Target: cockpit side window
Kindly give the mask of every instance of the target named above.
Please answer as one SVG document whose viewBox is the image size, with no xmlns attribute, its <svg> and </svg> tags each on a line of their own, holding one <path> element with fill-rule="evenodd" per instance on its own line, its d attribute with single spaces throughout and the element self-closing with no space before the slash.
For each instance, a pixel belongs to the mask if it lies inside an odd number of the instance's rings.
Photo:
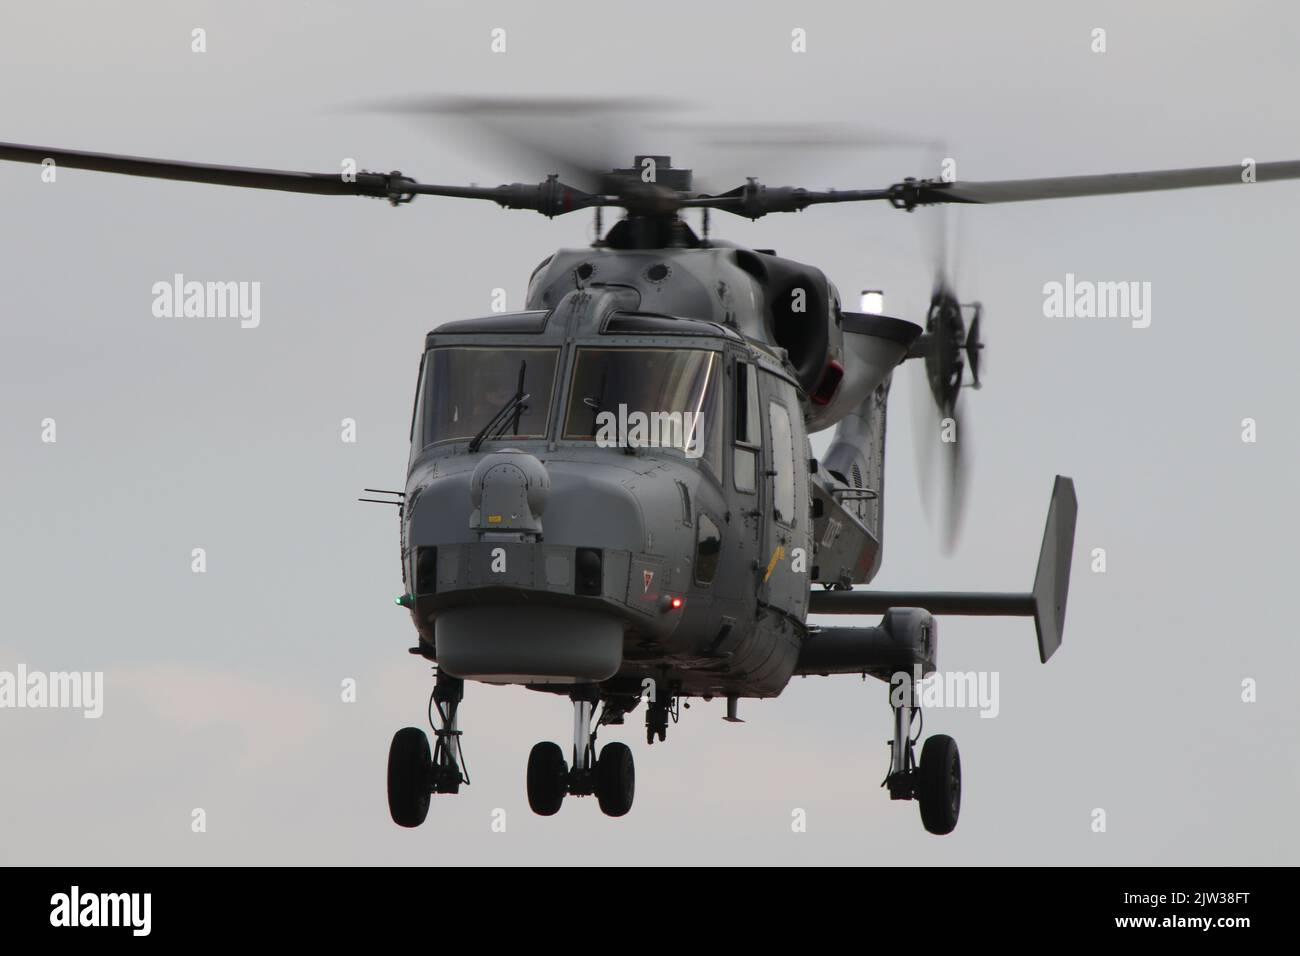
<svg viewBox="0 0 1300 956">
<path fill-rule="evenodd" d="M 423 395 L 426 357 L 428 353 L 422 353 L 417 378 L 417 386 L 413 401 L 412 417 L 409 436 L 409 441 L 415 443 L 417 431 L 422 434 L 421 422 L 423 409 Z"/>
<path fill-rule="evenodd" d="M 761 428 L 757 373 L 755 366 L 743 361 L 737 361 L 735 365 L 734 390 L 734 423 L 733 482 L 738 491 L 752 493 L 756 492 L 757 465 L 761 443 Z"/>
<path fill-rule="evenodd" d="M 795 488 L 796 470 L 793 431 L 790 414 L 783 403 L 774 400 L 769 403 L 770 420 L 769 424 L 772 445 L 773 467 L 773 513 L 777 521 L 793 528 L 797 523 Z"/>
<path fill-rule="evenodd" d="M 705 513 L 701 511 L 698 522 L 694 572 L 696 584 L 709 586 L 715 578 L 721 554 L 721 537 L 717 524 Z"/>
</svg>

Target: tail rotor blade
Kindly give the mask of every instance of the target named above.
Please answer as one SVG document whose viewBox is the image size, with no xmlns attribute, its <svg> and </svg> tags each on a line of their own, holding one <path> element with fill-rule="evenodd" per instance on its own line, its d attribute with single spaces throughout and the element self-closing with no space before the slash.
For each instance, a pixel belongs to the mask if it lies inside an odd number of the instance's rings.
<svg viewBox="0 0 1300 956">
<path fill-rule="evenodd" d="M 940 420 L 930 389 L 924 361 L 917 361 L 911 370 L 909 392 L 917 481 L 923 510 L 928 520 L 934 523 L 937 486 L 936 475 Z"/>
<path fill-rule="evenodd" d="M 948 415 L 952 423 L 945 422 L 943 437 L 953 439 L 943 443 L 944 455 L 943 491 L 941 523 L 943 551 L 947 554 L 953 553 L 958 545 L 964 521 L 967 490 L 970 436 L 966 422 L 962 420 L 955 406 Z"/>
<path fill-rule="evenodd" d="M 984 343 L 982 337 L 981 321 L 982 317 L 982 304 L 977 302 L 972 304 L 974 312 L 967 334 L 964 349 L 971 380 L 970 385 L 977 390 L 981 387 L 980 371 L 982 366 Z"/>
</svg>

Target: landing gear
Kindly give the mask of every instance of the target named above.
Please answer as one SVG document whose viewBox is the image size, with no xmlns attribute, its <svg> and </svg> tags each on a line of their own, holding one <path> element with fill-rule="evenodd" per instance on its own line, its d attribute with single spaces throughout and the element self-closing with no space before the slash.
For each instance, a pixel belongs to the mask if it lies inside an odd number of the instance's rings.
<svg viewBox="0 0 1300 956">
<path fill-rule="evenodd" d="M 387 788 L 390 814 L 394 822 L 403 827 L 417 827 L 426 819 L 432 793 L 457 793 L 461 785 L 471 782 L 463 769 L 464 761 L 460 743 L 461 733 L 457 728 L 457 710 L 463 695 L 463 681 L 439 672 L 430 701 L 430 721 L 433 726 L 436 742 L 431 753 L 428 736 L 419 728 L 409 727 L 398 730 L 392 741 L 388 757 Z M 432 719 L 436 707 L 438 722 Z"/>
<path fill-rule="evenodd" d="M 390 814 L 396 824 L 409 828 L 417 827 L 425 821 L 430 803 L 429 781 L 431 766 L 431 755 L 427 736 L 420 728 L 406 727 L 396 733 L 391 743 L 388 760 L 387 789 Z"/>
<path fill-rule="evenodd" d="M 599 698 L 594 688 L 577 688 L 571 696 L 574 709 L 573 748 L 571 752 L 572 768 L 567 764 L 560 746 L 552 742 L 540 742 L 531 749 L 527 771 L 527 791 L 530 808 L 539 815 L 548 816 L 557 813 L 566 795 L 596 795 L 602 812 L 610 816 L 623 816 L 632 808 L 635 786 L 634 756 L 626 745 L 618 742 L 607 744 L 596 757 L 597 727 L 603 723 L 621 721 L 621 711 L 612 708 L 607 721 L 604 709 L 595 729 L 592 725 L 595 706 Z"/>
<path fill-rule="evenodd" d="M 919 767 L 914 754 L 915 739 L 911 735 L 911 725 L 920 712 L 914 705 L 914 686 L 910 675 L 903 674 L 901 687 L 896 691 L 891 683 L 891 703 L 897 696 L 902 702 L 894 706 L 894 734 L 891 743 L 890 771 L 883 785 L 888 787 L 891 799 L 917 799 L 923 825 L 928 832 L 944 836 L 954 830 L 959 817 L 961 793 L 961 766 L 958 748 L 954 739 L 945 735 L 935 735 L 927 739 L 923 747 Z"/>
<path fill-rule="evenodd" d="M 568 768 L 560 746 L 552 742 L 540 742 L 533 746 L 529 756 L 527 768 L 527 792 L 529 804 L 534 813 L 545 816 L 554 815 L 560 808 L 567 791 Z"/>
<path fill-rule="evenodd" d="M 670 719 L 675 723 L 678 718 L 678 700 L 675 696 L 664 700 L 650 701 L 647 706 L 646 717 L 646 734 L 647 744 L 653 744 L 655 740 L 665 741 Z"/>
<path fill-rule="evenodd" d="M 439 670 L 430 702 L 430 720 L 433 725 L 436 739 L 432 762 L 431 789 L 433 793 L 458 793 L 461 784 L 470 784 L 469 776 L 464 770 L 464 759 L 461 744 L 462 733 L 458 728 L 458 708 L 464 694 L 464 682 Z M 432 721 L 435 708 L 438 716 L 437 722 Z"/>
<path fill-rule="evenodd" d="M 955 739 L 945 735 L 936 735 L 927 739 L 922 750 L 920 765 L 916 778 L 916 792 L 923 824 L 928 832 L 941 835 L 952 832 L 958 820 L 961 794 L 961 769 L 959 753 Z"/>
<path fill-rule="evenodd" d="M 606 815 L 616 817 L 625 815 L 632 807 L 635 788 L 635 773 L 633 756 L 629 748 L 623 743 L 615 742 L 606 745 L 602 750 L 597 763 L 595 789 L 600 808 Z"/>
</svg>

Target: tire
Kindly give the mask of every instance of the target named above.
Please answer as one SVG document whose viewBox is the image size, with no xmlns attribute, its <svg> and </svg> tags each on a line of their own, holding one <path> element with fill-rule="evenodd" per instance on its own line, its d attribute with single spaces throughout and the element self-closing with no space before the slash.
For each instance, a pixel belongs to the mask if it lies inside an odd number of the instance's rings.
<svg viewBox="0 0 1300 956">
<path fill-rule="evenodd" d="M 596 794 L 602 812 L 609 816 L 620 817 L 629 812 L 633 803 L 635 787 L 635 772 L 632 752 L 624 743 L 614 742 L 602 748 L 597 764 Z"/>
<path fill-rule="evenodd" d="M 409 828 L 418 827 L 426 818 L 430 803 L 431 793 L 429 786 L 432 761 L 428 739 L 423 730 L 413 727 L 400 729 L 394 736 L 389 751 L 387 778 L 387 790 L 390 815 L 396 824 Z"/>
<path fill-rule="evenodd" d="M 529 756 L 527 768 L 527 794 L 530 807 L 535 814 L 546 816 L 554 815 L 560 809 L 567 791 L 567 780 L 568 768 L 560 745 L 550 742 L 541 742 L 534 745 Z"/>
<path fill-rule="evenodd" d="M 916 788 L 923 825 L 931 834 L 944 835 L 952 832 L 958 821 L 961 797 L 961 769 L 959 751 L 954 739 L 945 735 L 935 735 L 926 740 L 922 750 Z"/>
</svg>

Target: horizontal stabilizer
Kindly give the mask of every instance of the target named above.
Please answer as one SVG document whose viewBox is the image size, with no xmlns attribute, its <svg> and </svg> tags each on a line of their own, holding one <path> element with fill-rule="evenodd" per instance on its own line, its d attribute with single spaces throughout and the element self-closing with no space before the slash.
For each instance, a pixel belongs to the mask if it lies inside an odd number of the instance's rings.
<svg viewBox="0 0 1300 956">
<path fill-rule="evenodd" d="M 1035 618 L 1041 661 L 1046 662 L 1060 645 L 1063 633 L 1077 511 L 1077 500 L 1072 479 L 1057 475 L 1052 496 L 1032 592 L 943 592 L 852 590 L 814 591 L 810 596 L 809 614 L 858 614 L 883 613 L 891 608 L 912 607 L 922 608 L 934 614 L 977 616 L 1022 616 Z"/>
</svg>

